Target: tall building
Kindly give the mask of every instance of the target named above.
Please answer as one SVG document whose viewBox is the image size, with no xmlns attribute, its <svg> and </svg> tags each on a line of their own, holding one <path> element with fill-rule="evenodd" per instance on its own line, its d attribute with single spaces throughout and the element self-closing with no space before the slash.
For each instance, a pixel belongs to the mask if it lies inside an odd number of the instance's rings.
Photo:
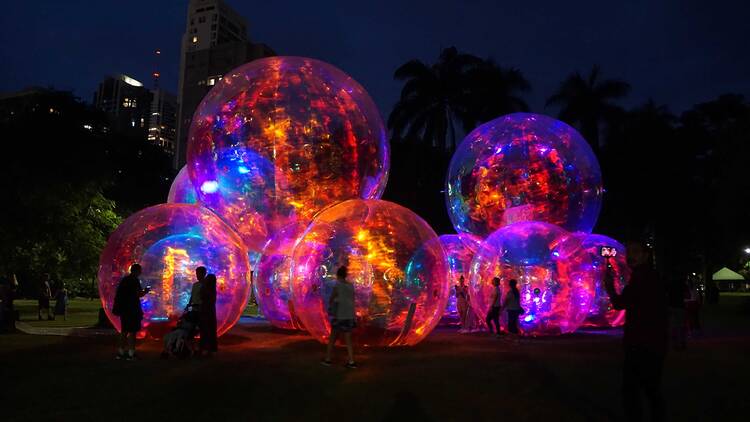
<svg viewBox="0 0 750 422">
<path fill-rule="evenodd" d="M 147 139 L 153 142 L 162 148 L 171 155 L 175 153 L 176 133 L 177 107 L 177 100 L 174 94 L 169 93 L 160 88 L 152 90 L 152 99 L 150 109 L 150 115 L 148 123 L 148 132 Z"/>
<path fill-rule="evenodd" d="M 276 55 L 267 45 L 251 43 L 247 35 L 247 25 L 245 19 L 220 0 L 190 0 L 187 13 L 186 30 L 183 36 L 178 91 L 178 101 L 179 105 L 176 148 L 175 155 L 175 168 L 180 168 L 185 165 L 188 133 L 193 114 L 203 98 L 225 73 L 240 65 L 256 59 Z"/>
<path fill-rule="evenodd" d="M 140 82 L 126 75 L 109 76 L 100 84 L 95 94 L 93 103 L 95 107 L 107 113 L 110 117 L 113 130 L 122 133 L 127 133 L 146 138 L 147 126 L 150 118 L 152 93 Z"/>
</svg>

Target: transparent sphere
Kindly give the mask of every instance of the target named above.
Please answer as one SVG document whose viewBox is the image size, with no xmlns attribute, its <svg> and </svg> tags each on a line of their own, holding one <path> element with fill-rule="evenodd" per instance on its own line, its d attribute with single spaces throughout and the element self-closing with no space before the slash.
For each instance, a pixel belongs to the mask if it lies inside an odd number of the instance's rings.
<svg viewBox="0 0 750 422">
<path fill-rule="evenodd" d="M 331 65 L 312 59 L 296 57 L 273 57 L 253 61 L 228 72 L 205 97 L 195 112 L 189 135 L 187 156 L 190 175 L 200 201 L 216 212 L 238 231 L 250 249 L 260 250 L 271 235 L 281 228 L 299 221 L 310 221 L 319 210 L 340 201 L 357 198 L 379 198 L 385 186 L 389 165 L 389 147 L 382 121 L 374 104 L 365 90 L 349 76 Z"/>
<path fill-rule="evenodd" d="M 446 254 L 449 268 L 449 277 L 450 291 L 447 305 L 444 313 L 444 317 L 455 319 L 459 317 L 458 313 L 456 293 L 455 287 L 459 284 L 459 278 L 463 276 L 468 286 L 469 280 L 469 273 L 472 260 L 481 242 L 481 238 L 467 234 L 451 234 L 439 236 L 439 239 Z"/>
<path fill-rule="evenodd" d="M 601 206 L 602 185 L 600 168 L 596 157 L 590 147 L 575 129 L 560 121 L 541 115 L 525 113 L 514 113 L 493 120 L 478 127 L 470 133 L 458 147 L 451 161 L 447 178 L 446 199 L 450 217 L 457 231 L 485 237 L 501 227 L 519 221 L 539 221 L 551 223 L 570 231 L 591 232 L 598 217 Z"/>
<path fill-rule="evenodd" d="M 160 204 L 137 212 L 124 221 L 111 235 L 101 255 L 98 275 L 100 296 L 105 311 L 115 327 L 120 330 L 120 320 L 111 311 L 117 286 L 122 277 L 128 274 L 130 266 L 134 263 L 142 264 L 143 272 L 140 278 L 143 287 L 151 287 L 151 291 L 140 300 L 144 314 L 142 333 L 156 338 L 160 337 L 175 325 L 188 303 L 192 286 L 195 281 L 195 268 L 203 266 L 217 277 L 217 290 L 216 307 L 218 336 L 223 334 L 237 322 L 246 305 L 249 293 L 250 268 L 248 262 L 247 251 L 238 235 L 217 216 L 205 208 L 187 204 Z"/>
<path fill-rule="evenodd" d="M 629 280 L 631 271 L 627 263 L 626 248 L 614 239 L 599 234 L 574 233 L 561 243 L 557 249 L 561 258 L 567 262 L 569 267 L 582 277 L 587 277 L 589 282 L 594 288 L 595 295 L 586 320 L 585 325 L 601 327 L 624 325 L 625 310 L 618 311 L 613 308 L 604 284 L 607 265 L 611 266 L 613 274 L 613 283 L 616 290 L 620 293 Z M 607 258 L 601 256 L 601 247 L 608 247 L 616 249 L 616 256 Z"/>
<path fill-rule="evenodd" d="M 263 250 L 257 266 L 254 281 L 256 299 L 261 312 L 268 321 L 276 327 L 284 329 L 305 329 L 294 312 L 291 292 L 290 277 L 292 253 L 297 240 L 307 226 L 299 223 L 281 229 L 266 245 Z"/>
<path fill-rule="evenodd" d="M 321 342 L 326 342 L 330 332 L 330 324 L 327 312 L 327 302 L 336 281 L 335 275 L 338 267 L 344 265 L 348 267 L 348 280 L 354 284 L 356 323 L 353 340 L 362 345 L 371 346 L 414 345 L 426 337 L 438 323 L 446 306 L 449 290 L 447 261 L 437 236 L 427 223 L 410 210 L 390 202 L 378 200 L 349 200 L 326 209 L 318 214 L 299 240 L 293 254 L 292 267 L 292 296 L 295 310 L 309 332 Z"/>
<path fill-rule="evenodd" d="M 193 204 L 197 202 L 197 195 L 193 186 L 189 178 L 187 166 L 183 166 L 175 178 L 170 188 L 167 201 L 169 203 L 180 203 Z"/>
<path fill-rule="evenodd" d="M 553 335 L 575 331 L 585 321 L 594 299 L 594 289 L 589 278 L 577 273 L 578 267 L 574 266 L 556 250 L 568 236 L 567 232 L 557 226 L 540 222 L 520 222 L 501 228 L 488 237 L 480 246 L 472 262 L 470 290 L 474 309 L 480 315 L 487 315 L 493 290 L 492 279 L 499 276 L 503 300 L 510 290 L 507 282 L 515 278 L 520 294 L 521 307 L 526 311 L 519 317 L 519 325 L 524 335 Z M 503 325 L 508 314 L 503 312 Z"/>
</svg>

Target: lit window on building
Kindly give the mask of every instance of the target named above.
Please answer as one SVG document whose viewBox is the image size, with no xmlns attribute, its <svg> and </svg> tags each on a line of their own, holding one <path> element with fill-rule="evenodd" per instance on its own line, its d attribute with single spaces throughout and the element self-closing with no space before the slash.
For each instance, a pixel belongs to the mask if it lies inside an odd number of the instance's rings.
<svg viewBox="0 0 750 422">
<path fill-rule="evenodd" d="M 90 132 L 93 128 L 92 126 L 88 124 L 84 124 L 83 127 L 83 128 L 89 130 Z"/>
<path fill-rule="evenodd" d="M 192 41 L 193 43 L 197 43 L 198 42 L 198 38 L 197 36 L 193 36 Z"/>
<path fill-rule="evenodd" d="M 216 81 L 216 79 L 214 78 L 209 78 L 207 85 L 211 86 L 215 85 Z"/>
</svg>

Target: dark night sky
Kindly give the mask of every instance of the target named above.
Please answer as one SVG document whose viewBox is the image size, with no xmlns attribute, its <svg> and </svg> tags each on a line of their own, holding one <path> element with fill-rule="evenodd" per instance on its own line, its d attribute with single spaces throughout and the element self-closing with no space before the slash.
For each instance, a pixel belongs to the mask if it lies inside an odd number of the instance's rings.
<svg viewBox="0 0 750 422">
<path fill-rule="evenodd" d="M 251 40 L 268 44 L 282 55 L 298 55 L 318 58 L 338 66 L 365 86 L 386 116 L 398 96 L 400 84 L 392 80 L 394 68 L 413 57 L 432 62 L 442 47 L 454 45 L 461 50 L 495 59 L 500 65 L 519 67 L 534 86 L 527 98 L 533 109 L 543 112 L 544 100 L 572 70 L 588 71 L 594 62 L 601 65 L 606 76 L 623 78 L 634 86 L 626 105 L 640 104 L 650 97 L 677 112 L 727 91 L 750 95 L 750 49 L 747 29 L 750 6 L 747 2 L 678 0 L 580 1 L 539 0 L 530 2 L 484 1 L 334 1 L 254 1 L 228 0 L 248 20 Z M 187 0 L 73 1 L 45 0 L 4 2 L 0 19 L 0 92 L 14 91 L 33 84 L 71 90 L 88 102 L 99 81 L 107 74 L 125 73 L 151 85 L 149 76 L 154 66 L 153 49 L 161 48 L 162 85 L 176 92 L 180 42 L 184 29 Z"/>
</svg>

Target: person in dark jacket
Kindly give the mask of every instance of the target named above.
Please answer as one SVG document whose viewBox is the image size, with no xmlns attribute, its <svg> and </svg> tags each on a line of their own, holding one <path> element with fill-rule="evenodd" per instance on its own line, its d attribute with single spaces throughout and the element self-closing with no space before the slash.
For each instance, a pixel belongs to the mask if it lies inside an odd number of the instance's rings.
<svg viewBox="0 0 750 422">
<path fill-rule="evenodd" d="M 202 282 L 200 291 L 201 299 L 200 324 L 199 323 L 200 333 L 200 353 L 210 355 L 218 350 L 217 337 L 216 297 L 216 288 L 217 280 L 215 274 L 208 274 Z"/>
<path fill-rule="evenodd" d="M 661 390 L 662 371 L 668 343 L 668 305 L 666 289 L 650 262 L 650 255 L 648 249 L 640 243 L 632 243 L 627 246 L 628 263 L 633 271 L 628 285 L 619 294 L 615 289 L 613 281 L 613 273 L 610 265 L 605 278 L 605 286 L 614 309 L 626 311 L 623 342 L 624 350 L 623 383 L 623 403 L 626 419 L 632 421 L 638 421 L 643 419 L 643 406 L 640 393 L 645 394 L 650 410 L 651 420 L 658 421 L 663 420 L 665 416 L 664 401 Z"/>
<path fill-rule="evenodd" d="M 121 329 L 117 359 L 135 360 L 136 336 L 140 330 L 143 314 L 140 299 L 149 292 L 149 288 L 143 289 L 139 277 L 143 271 L 139 264 L 133 264 L 130 268 L 130 274 L 121 279 L 118 285 L 116 292 L 112 311 L 114 315 L 119 316 L 121 324 Z"/>
</svg>

